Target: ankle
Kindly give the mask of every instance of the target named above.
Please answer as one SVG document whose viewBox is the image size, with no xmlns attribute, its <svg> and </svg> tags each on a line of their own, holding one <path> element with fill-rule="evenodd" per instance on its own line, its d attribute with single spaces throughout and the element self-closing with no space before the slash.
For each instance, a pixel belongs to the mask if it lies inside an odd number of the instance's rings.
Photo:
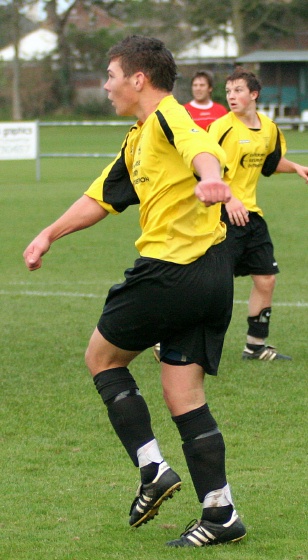
<svg viewBox="0 0 308 560">
<path fill-rule="evenodd" d="M 159 467 L 159 463 L 155 463 L 153 462 L 141 468 L 140 469 L 141 483 L 144 484 L 148 484 L 152 482 L 155 478 L 157 476 Z"/>
<path fill-rule="evenodd" d="M 246 346 L 249 350 L 254 351 L 259 350 L 265 346 L 264 343 L 257 344 L 247 343 Z"/>
<path fill-rule="evenodd" d="M 234 509 L 231 504 L 227 506 L 203 508 L 202 513 L 201 520 L 205 520 L 214 523 L 223 524 L 230 520 Z"/>
</svg>

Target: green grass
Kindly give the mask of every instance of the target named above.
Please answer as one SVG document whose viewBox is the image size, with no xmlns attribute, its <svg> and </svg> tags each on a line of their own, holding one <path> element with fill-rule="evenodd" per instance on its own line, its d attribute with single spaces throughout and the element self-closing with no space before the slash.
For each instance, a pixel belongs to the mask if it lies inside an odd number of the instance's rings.
<svg viewBox="0 0 308 560">
<path fill-rule="evenodd" d="M 237 279 L 235 287 L 235 304 L 218 378 L 206 378 L 206 390 L 211 408 L 225 437 L 227 449 L 227 469 L 237 508 L 247 526 L 248 536 L 241 544 L 196 551 L 167 549 L 164 542 L 179 535 L 191 518 L 199 516 L 200 512 L 182 454 L 178 435 L 162 400 L 158 367 L 149 348 L 131 367 L 149 404 L 155 431 L 165 457 L 183 478 L 183 490 L 164 505 L 156 520 L 137 530 L 128 529 L 128 512 L 138 481 L 138 471 L 133 467 L 110 427 L 105 409 L 84 366 L 84 350 L 101 311 L 108 287 L 123 278 L 123 270 L 131 265 L 137 254 L 133 244 L 139 232 L 138 211 L 135 207 L 92 228 L 60 240 L 45 257 L 43 268 L 33 273 L 27 272 L 22 260 L 23 249 L 38 231 L 56 217 L 85 190 L 106 162 L 98 159 L 46 159 L 42 160 L 42 180 L 35 182 L 34 162 L 1 162 L 0 181 L 2 215 L 0 281 L 1 312 L 0 443 L 0 556 L 1 560 L 93 560 L 110 559 L 145 560 L 189 558 L 196 554 L 215 560 L 307 560 L 306 515 L 306 386 L 308 322 L 307 317 L 307 245 L 306 222 L 308 203 L 307 185 L 294 174 L 261 179 L 259 198 L 271 231 L 281 272 L 275 293 L 270 342 L 293 356 L 293 362 L 245 363 L 240 358 L 245 336 L 249 279 Z M 59 147 L 52 136 L 44 138 L 44 150 L 68 151 L 68 132 L 58 134 Z M 99 130 L 104 151 L 116 149 L 123 134 L 122 127 L 112 141 L 108 129 Z M 307 134 L 286 131 L 289 149 L 301 149 L 307 142 Z M 70 135 L 75 150 L 90 151 L 77 143 L 74 128 Z M 308 161 L 305 155 L 291 156 L 300 162 Z M 101 151 L 94 141 L 91 150 Z"/>
</svg>

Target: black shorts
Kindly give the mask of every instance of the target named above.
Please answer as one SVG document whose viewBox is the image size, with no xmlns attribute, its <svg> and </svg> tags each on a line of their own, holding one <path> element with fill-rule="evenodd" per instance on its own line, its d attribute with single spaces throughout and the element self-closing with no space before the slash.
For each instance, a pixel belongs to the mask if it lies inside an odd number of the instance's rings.
<svg viewBox="0 0 308 560">
<path fill-rule="evenodd" d="M 272 241 L 265 220 L 257 212 L 249 212 L 249 222 L 244 226 L 231 225 L 226 211 L 223 207 L 222 214 L 222 220 L 227 224 L 227 238 L 226 242 L 233 260 L 234 266 L 234 276 L 261 275 L 270 275 L 279 273 L 279 269 L 274 256 L 274 250 Z"/>
<path fill-rule="evenodd" d="M 125 271 L 125 282 L 115 285 L 109 291 L 103 311 L 97 326 L 101 334 L 110 342 L 116 346 L 126 350 L 141 351 L 161 341 L 165 353 L 174 350 L 189 357 L 190 361 L 200 364 L 207 373 L 216 375 L 221 355 L 225 333 L 231 319 L 233 296 L 233 283 L 232 264 L 224 242 L 209 249 L 205 255 L 188 265 L 181 265 L 150 258 L 138 258 L 133 267 Z"/>
</svg>

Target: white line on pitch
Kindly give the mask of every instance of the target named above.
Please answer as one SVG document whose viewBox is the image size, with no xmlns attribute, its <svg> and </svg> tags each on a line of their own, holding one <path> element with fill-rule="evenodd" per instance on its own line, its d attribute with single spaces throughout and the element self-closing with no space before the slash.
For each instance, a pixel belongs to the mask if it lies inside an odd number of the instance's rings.
<svg viewBox="0 0 308 560">
<path fill-rule="evenodd" d="M 308 303 L 306 302 L 275 302 L 272 304 L 273 306 L 274 307 L 278 306 L 283 307 L 308 307 Z M 248 304 L 248 301 L 242 300 L 234 300 L 234 304 Z"/>
<path fill-rule="evenodd" d="M 101 299 L 105 297 L 105 294 L 84 293 L 76 292 L 54 291 L 46 291 L 24 290 L 18 291 L 0 290 L 0 295 L 17 296 L 23 296 L 52 297 L 61 297 L 82 298 L 86 298 Z M 308 307 L 308 302 L 275 302 L 272 306 L 283 307 L 295 307 L 302 308 Z M 234 300 L 234 304 L 248 304 L 248 301 L 242 300 Z"/>
<path fill-rule="evenodd" d="M 23 295 L 27 296 L 48 297 L 70 297 L 75 298 L 73 297 L 80 298 L 100 298 L 104 297 L 104 294 L 83 293 L 71 292 L 57 291 L 53 292 L 49 291 L 34 291 L 26 290 L 13 292 L 15 291 L 0 290 L 0 295 L 18 296 Z"/>
</svg>

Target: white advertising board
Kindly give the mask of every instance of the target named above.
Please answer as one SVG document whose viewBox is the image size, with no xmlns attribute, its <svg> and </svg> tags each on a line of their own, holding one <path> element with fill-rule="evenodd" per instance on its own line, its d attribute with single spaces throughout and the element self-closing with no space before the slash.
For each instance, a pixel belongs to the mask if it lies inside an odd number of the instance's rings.
<svg viewBox="0 0 308 560">
<path fill-rule="evenodd" d="M 18 123 L 4 122 L 0 123 L 0 160 L 14 160 L 35 159 L 37 158 L 38 144 L 38 134 L 37 129 L 38 127 L 36 122 L 22 122 Z"/>
</svg>

